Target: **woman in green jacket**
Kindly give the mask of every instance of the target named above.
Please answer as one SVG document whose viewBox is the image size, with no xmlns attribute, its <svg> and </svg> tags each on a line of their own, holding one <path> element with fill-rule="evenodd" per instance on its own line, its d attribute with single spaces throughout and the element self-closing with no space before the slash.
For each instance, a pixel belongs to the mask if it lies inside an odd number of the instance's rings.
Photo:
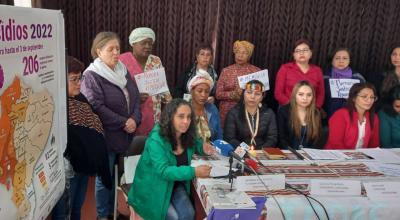
<svg viewBox="0 0 400 220">
<path fill-rule="evenodd" d="M 189 103 L 182 99 L 173 99 L 165 108 L 161 114 L 160 122 L 153 128 L 146 141 L 145 147 L 137 166 L 133 183 L 128 195 L 128 202 L 143 219 L 194 219 L 194 209 L 189 198 L 190 186 L 190 181 L 195 177 L 209 177 L 211 167 L 203 165 L 194 168 L 190 166 L 192 156 L 195 152 L 201 154 L 205 153 L 210 154 L 216 152 L 210 144 L 204 144 L 201 140 L 197 138 L 194 121 L 194 115 L 191 107 Z"/>
<path fill-rule="evenodd" d="M 387 96 L 383 106 L 382 110 L 378 113 L 380 122 L 380 140 L 382 148 L 400 148 L 400 131 L 399 133 L 400 127 L 400 84 L 391 89 Z"/>
</svg>

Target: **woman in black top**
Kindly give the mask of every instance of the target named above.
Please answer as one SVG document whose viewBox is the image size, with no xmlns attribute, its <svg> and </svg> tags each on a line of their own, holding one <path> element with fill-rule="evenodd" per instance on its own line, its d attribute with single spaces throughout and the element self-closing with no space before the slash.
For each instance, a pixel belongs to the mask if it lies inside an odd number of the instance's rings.
<svg viewBox="0 0 400 220">
<path fill-rule="evenodd" d="M 278 135 L 275 114 L 271 109 L 261 105 L 261 102 L 264 96 L 264 86 L 259 80 L 252 80 L 246 84 L 244 91 L 241 96 L 240 102 L 230 110 L 225 121 L 224 132 L 224 139 L 236 148 L 242 141 L 249 145 L 254 146 L 254 149 L 260 149 L 264 147 L 269 147 L 276 146 Z"/>
</svg>

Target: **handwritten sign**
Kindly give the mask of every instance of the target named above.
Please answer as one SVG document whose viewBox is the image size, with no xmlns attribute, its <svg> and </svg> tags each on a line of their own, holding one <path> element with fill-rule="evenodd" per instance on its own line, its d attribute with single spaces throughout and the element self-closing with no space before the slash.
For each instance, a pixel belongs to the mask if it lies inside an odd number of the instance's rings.
<svg viewBox="0 0 400 220">
<path fill-rule="evenodd" d="M 361 81 L 357 79 L 329 79 L 329 83 L 330 87 L 331 95 L 332 98 L 348 98 L 350 88 L 354 85 L 352 84 L 358 83 Z"/>
<path fill-rule="evenodd" d="M 251 81 L 252 80 L 257 80 L 263 83 L 265 89 L 263 90 L 266 91 L 270 89 L 269 84 L 268 70 L 266 69 L 257 72 L 238 77 L 238 80 L 240 88 L 244 89 L 247 82 Z"/>
<path fill-rule="evenodd" d="M 142 73 L 134 76 L 140 93 L 147 93 L 151 96 L 165 92 L 169 91 L 166 79 L 164 67 L 159 69 L 157 69 Z"/>
<path fill-rule="evenodd" d="M 361 194 L 361 185 L 360 181 L 352 180 L 330 180 L 312 179 L 310 182 L 310 194 L 314 195 L 331 196 L 360 196 Z"/>
<path fill-rule="evenodd" d="M 266 189 L 262 182 L 259 180 L 257 176 L 238 176 L 237 179 L 236 183 L 236 187 L 238 191 L 265 191 Z M 275 174 L 271 175 L 261 175 L 259 176 L 263 181 L 268 188 L 268 190 L 274 190 L 285 189 L 285 175 L 283 174 Z"/>
<path fill-rule="evenodd" d="M 386 197 L 393 198 L 400 198 L 400 182 L 366 182 L 368 183 L 363 183 L 365 189 L 367 193 L 367 195 L 370 199 L 381 198 L 388 198 Z"/>
</svg>

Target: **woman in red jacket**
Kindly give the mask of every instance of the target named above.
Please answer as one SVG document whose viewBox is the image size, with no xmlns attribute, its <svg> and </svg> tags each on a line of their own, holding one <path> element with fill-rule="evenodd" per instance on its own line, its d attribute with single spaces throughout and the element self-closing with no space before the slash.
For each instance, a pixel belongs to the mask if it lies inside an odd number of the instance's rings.
<svg viewBox="0 0 400 220">
<path fill-rule="evenodd" d="M 293 53 L 294 61 L 282 65 L 279 70 L 276 77 L 275 86 L 275 92 L 274 90 L 275 97 L 281 107 L 289 103 L 292 91 L 295 84 L 300 81 L 307 81 L 315 88 L 316 96 L 316 104 L 318 108 L 321 108 L 324 102 L 325 91 L 324 86 L 324 81 L 322 71 L 318 66 L 309 63 L 312 56 L 312 51 L 310 43 L 306 40 L 302 39 L 295 42 Z"/>
<path fill-rule="evenodd" d="M 379 147 L 379 121 L 378 117 L 375 113 L 375 103 L 377 100 L 377 94 L 374 86 L 369 83 L 355 83 L 350 90 L 349 95 L 347 100 L 346 107 L 340 109 L 333 114 L 329 121 L 329 136 L 327 144 L 325 145 L 325 149 L 349 149 L 368 148 Z"/>
</svg>

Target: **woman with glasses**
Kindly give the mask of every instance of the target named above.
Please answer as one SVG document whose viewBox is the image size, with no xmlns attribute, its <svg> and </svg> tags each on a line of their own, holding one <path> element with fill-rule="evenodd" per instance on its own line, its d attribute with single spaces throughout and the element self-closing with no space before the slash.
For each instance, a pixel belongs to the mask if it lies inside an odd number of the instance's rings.
<svg viewBox="0 0 400 220">
<path fill-rule="evenodd" d="M 221 121 L 221 125 L 224 125 L 225 119 L 227 114 L 229 110 L 239 102 L 241 96 L 242 90 L 239 86 L 238 77 L 259 71 L 260 71 L 260 68 L 250 64 L 249 61 L 252 55 L 254 49 L 254 45 L 247 41 L 235 41 L 233 48 L 235 63 L 223 69 L 220 75 L 220 79 L 218 81 L 216 89 L 216 98 L 219 102 L 220 117 Z"/>
<path fill-rule="evenodd" d="M 379 111 L 380 129 L 380 139 L 382 148 L 400 148 L 400 85 L 398 85 L 389 90 L 389 95 L 383 106 L 382 110 Z"/>
<path fill-rule="evenodd" d="M 327 114 L 329 120 L 330 116 L 331 117 L 334 112 L 345 105 L 346 99 L 344 98 L 332 98 L 331 96 L 330 83 L 330 79 L 356 79 L 362 83 L 366 82 L 364 77 L 360 73 L 353 71 L 350 66 L 351 56 L 350 50 L 347 48 L 339 48 L 335 50 L 330 58 L 330 66 L 325 73 L 324 77 L 325 83 L 325 96 L 324 109 Z"/>
<path fill-rule="evenodd" d="M 264 147 L 269 147 L 276 146 L 278 135 L 275 115 L 273 111 L 265 106 L 261 105 L 261 102 L 264 96 L 264 86 L 259 80 L 252 80 L 247 83 L 242 93 L 240 102 L 230 110 L 225 121 L 224 132 L 224 139 L 234 147 L 239 146 L 241 142 L 244 142 L 255 149 L 261 149 Z"/>
<path fill-rule="evenodd" d="M 140 27 L 133 30 L 132 31 L 129 36 L 129 43 L 133 51 L 124 53 L 119 56 L 120 61 L 125 65 L 129 72 L 133 81 L 135 81 L 134 76 L 138 74 L 157 69 L 163 68 L 162 63 L 160 58 L 151 54 L 155 40 L 155 34 L 153 30 L 146 27 Z M 136 135 L 148 135 L 155 123 L 158 123 L 161 113 L 162 103 L 168 103 L 172 98 L 169 91 L 151 96 L 146 93 L 141 93 L 140 95 L 141 101 L 140 108 L 142 116 L 142 122 L 136 130 Z"/>
<path fill-rule="evenodd" d="M 347 149 L 370 148 L 379 147 L 380 144 L 379 139 L 379 120 L 377 115 L 375 112 L 375 103 L 377 100 L 377 94 L 374 86 L 369 83 L 356 83 L 351 87 L 348 98 L 346 103 L 346 107 L 342 108 L 335 112 L 329 120 L 329 136 L 327 144 L 325 146 L 326 149 Z"/>
<path fill-rule="evenodd" d="M 125 153 L 132 140 L 137 127 L 141 121 L 139 93 L 137 88 L 126 69 L 125 65 L 118 60 L 120 52 L 120 41 L 118 35 L 113 32 L 99 32 L 93 41 L 91 50 L 91 54 L 94 60 L 84 72 L 84 79 L 82 82 L 81 91 L 92 105 L 94 110 L 99 116 L 104 128 L 104 133 L 108 151 L 109 165 L 112 176 L 113 173 L 113 166 L 118 154 Z M 96 177 L 95 191 L 97 212 L 98 220 L 107 219 L 113 212 L 113 208 L 114 200 L 113 191 L 106 188 L 102 179 Z"/>
<path fill-rule="evenodd" d="M 276 77 L 274 95 L 280 106 L 287 105 L 290 101 L 290 99 L 294 85 L 298 82 L 304 80 L 308 81 L 314 88 L 316 93 L 316 107 L 321 108 L 324 102 L 324 93 L 325 93 L 323 76 L 322 71 L 318 66 L 309 63 L 312 56 L 312 50 L 311 45 L 306 39 L 301 39 L 295 42 L 293 52 L 294 61 L 282 65 L 279 70 Z"/>
<path fill-rule="evenodd" d="M 294 87 L 291 96 L 289 104 L 282 106 L 278 111 L 279 141 L 279 147 L 286 150 L 289 146 L 295 149 L 300 149 L 304 147 L 309 148 L 319 148 L 322 146 L 318 142 L 321 136 L 321 118 L 319 110 L 316 107 L 315 93 L 314 89 L 308 81 L 299 81 Z"/>
</svg>

